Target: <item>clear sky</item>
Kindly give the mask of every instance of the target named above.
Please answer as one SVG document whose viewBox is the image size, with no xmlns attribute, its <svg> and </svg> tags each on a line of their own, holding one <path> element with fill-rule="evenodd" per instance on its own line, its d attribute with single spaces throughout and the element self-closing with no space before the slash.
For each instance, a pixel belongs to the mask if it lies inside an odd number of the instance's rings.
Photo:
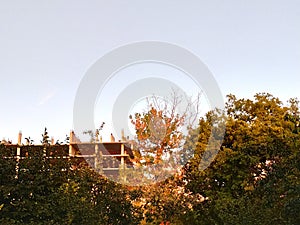
<svg viewBox="0 0 300 225">
<path fill-rule="evenodd" d="M 168 42 L 181 46 L 195 53 L 209 68 L 214 75 L 224 96 L 232 92 L 239 97 L 250 97 L 259 92 L 269 92 L 285 101 L 291 97 L 300 97 L 300 1 L 296 0 L 229 0 L 225 1 L 215 0 L 204 1 L 200 0 L 187 1 L 169 0 L 162 1 L 154 0 L 150 1 L 132 0 L 125 1 L 73 0 L 12 0 L 8 1 L 0 0 L 0 94 L 1 98 L 0 117 L 0 139 L 9 138 L 16 142 L 18 130 L 22 130 L 24 137 L 32 136 L 37 144 L 44 127 L 48 128 L 51 136 L 62 139 L 73 128 L 73 104 L 78 85 L 88 69 L 94 62 L 106 53 L 119 46 L 138 41 L 153 40 Z"/>
</svg>

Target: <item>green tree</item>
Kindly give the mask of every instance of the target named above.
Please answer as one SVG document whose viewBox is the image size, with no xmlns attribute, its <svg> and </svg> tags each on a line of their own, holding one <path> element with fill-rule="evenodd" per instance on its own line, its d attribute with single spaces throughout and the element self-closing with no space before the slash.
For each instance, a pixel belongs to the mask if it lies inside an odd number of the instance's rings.
<svg viewBox="0 0 300 225">
<path fill-rule="evenodd" d="M 208 113 L 205 118 L 200 120 L 199 128 L 190 137 L 198 141 L 195 150 L 195 158 L 187 165 L 185 174 L 188 181 L 188 186 L 192 192 L 199 193 L 208 198 L 205 204 L 199 207 L 200 224 L 296 224 L 295 220 L 299 221 L 296 212 L 291 210 L 291 205 L 298 206 L 299 192 L 299 117 L 297 101 L 291 100 L 290 105 L 285 106 L 276 98 L 269 94 L 263 93 L 255 95 L 255 100 L 243 99 L 238 99 L 233 95 L 229 95 L 226 107 L 226 130 L 224 140 L 217 156 L 207 169 L 199 170 L 200 161 L 206 156 L 205 152 L 213 151 L 212 147 L 208 145 L 208 138 L 213 127 L 223 126 L 224 117 L 212 112 Z M 293 218 L 286 217 L 292 214 Z M 212 123 L 211 117 L 215 118 Z"/>
</svg>

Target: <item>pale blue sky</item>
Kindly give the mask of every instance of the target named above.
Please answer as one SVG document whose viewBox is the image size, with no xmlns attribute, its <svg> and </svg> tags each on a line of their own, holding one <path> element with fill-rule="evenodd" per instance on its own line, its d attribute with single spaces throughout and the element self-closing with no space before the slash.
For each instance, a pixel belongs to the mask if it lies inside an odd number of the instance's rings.
<svg viewBox="0 0 300 225">
<path fill-rule="evenodd" d="M 18 131 L 22 130 L 24 137 L 32 136 L 38 143 L 44 127 L 48 127 L 51 136 L 62 139 L 72 128 L 73 103 L 78 85 L 88 68 L 98 59 L 113 48 L 132 42 L 147 40 L 163 41 L 179 45 L 195 53 L 209 68 L 214 75 L 224 95 L 232 93 L 240 97 L 249 97 L 258 92 L 269 92 L 285 101 L 290 97 L 300 97 L 300 0 L 255 0 L 243 1 L 239 0 L 181 1 L 171 0 L 159 1 L 155 0 L 149 1 L 112 1 L 40 0 L 12 0 L 8 1 L 0 0 L 0 93 L 1 99 L 0 122 L 0 140 L 4 137 L 16 141 Z"/>
</svg>

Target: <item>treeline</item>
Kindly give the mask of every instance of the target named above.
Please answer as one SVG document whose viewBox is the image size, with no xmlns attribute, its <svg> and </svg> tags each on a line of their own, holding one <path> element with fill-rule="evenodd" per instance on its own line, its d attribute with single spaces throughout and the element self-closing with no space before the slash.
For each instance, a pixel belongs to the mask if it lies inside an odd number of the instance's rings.
<svg viewBox="0 0 300 225">
<path fill-rule="evenodd" d="M 214 110 L 208 113 L 199 122 L 199 126 L 191 131 L 185 141 L 184 150 L 189 151 L 194 150 L 194 156 L 184 167 L 181 172 L 164 181 L 152 185 L 137 187 L 124 186 L 112 182 L 85 166 L 75 168 L 70 160 L 62 160 L 51 161 L 44 158 L 42 151 L 36 151 L 36 156 L 20 161 L 16 173 L 16 160 L 7 156 L 12 153 L 9 146 L 0 145 L 0 224 L 161 224 L 205 224 L 300 224 L 300 118 L 299 103 L 297 99 L 291 99 L 287 104 L 283 104 L 279 99 L 269 94 L 262 93 L 254 96 L 254 100 L 237 98 L 233 95 L 228 96 L 225 111 Z M 217 150 L 218 153 L 212 162 L 205 169 L 205 161 L 210 162 L 210 155 L 214 155 Z M 211 141 L 221 142 L 221 147 L 216 150 Z M 139 120 L 144 122 L 143 115 L 139 115 Z M 172 140 L 172 134 L 168 140 Z"/>
</svg>

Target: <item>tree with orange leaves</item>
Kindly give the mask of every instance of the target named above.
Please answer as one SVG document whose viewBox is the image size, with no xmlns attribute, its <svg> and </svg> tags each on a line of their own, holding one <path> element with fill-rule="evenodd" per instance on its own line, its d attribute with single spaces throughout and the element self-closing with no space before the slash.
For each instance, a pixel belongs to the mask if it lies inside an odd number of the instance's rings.
<svg viewBox="0 0 300 225">
<path fill-rule="evenodd" d="M 157 163 L 161 162 L 163 157 L 164 153 L 171 153 L 180 147 L 183 138 L 183 134 L 180 129 L 184 122 L 185 116 L 177 114 L 168 116 L 166 113 L 152 106 L 148 112 L 142 114 L 138 113 L 135 114 L 135 118 L 131 118 L 131 122 L 135 127 L 137 138 L 136 146 L 140 152 L 148 156 L 146 162 Z"/>
<path fill-rule="evenodd" d="M 162 181 L 170 175 L 176 173 L 183 164 L 182 162 L 184 157 L 183 147 L 185 140 L 185 134 L 192 125 L 198 115 L 198 109 L 193 108 L 194 105 L 192 101 L 186 101 L 185 96 L 180 96 L 174 92 L 169 99 L 161 99 L 156 96 L 149 97 L 146 111 L 142 113 L 135 113 L 135 115 L 130 117 L 131 122 L 134 126 L 136 133 L 136 137 L 134 141 L 134 163 L 137 170 L 138 166 L 141 170 L 140 175 L 155 181 Z M 196 100 L 199 101 L 199 96 Z"/>
</svg>

